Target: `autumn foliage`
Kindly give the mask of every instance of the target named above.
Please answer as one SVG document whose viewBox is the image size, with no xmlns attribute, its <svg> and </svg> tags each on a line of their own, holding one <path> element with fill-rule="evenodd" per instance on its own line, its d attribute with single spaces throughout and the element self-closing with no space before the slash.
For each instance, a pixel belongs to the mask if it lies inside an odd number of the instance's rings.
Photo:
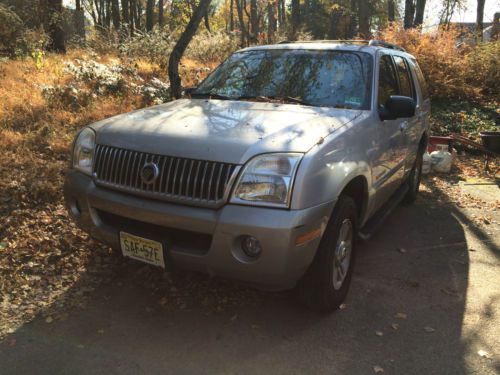
<svg viewBox="0 0 500 375">
<path fill-rule="evenodd" d="M 500 56 L 500 42 L 498 41 L 475 45 L 468 44 L 472 37 L 467 35 L 462 35 L 460 30 L 453 28 L 444 28 L 429 32 L 422 33 L 420 29 L 405 30 L 402 26 L 396 24 L 381 31 L 377 37 L 378 38 L 401 46 L 416 57 L 423 71 L 429 85 L 430 92 L 433 99 L 483 100 L 487 98 L 495 101 L 499 100 L 500 69 L 498 65 L 498 56 Z"/>
</svg>

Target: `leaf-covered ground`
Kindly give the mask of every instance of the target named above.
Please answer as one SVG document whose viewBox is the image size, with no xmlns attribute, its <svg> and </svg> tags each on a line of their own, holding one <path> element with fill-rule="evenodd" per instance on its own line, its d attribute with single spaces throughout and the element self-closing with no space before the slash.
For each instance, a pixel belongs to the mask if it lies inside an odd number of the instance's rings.
<svg viewBox="0 0 500 375">
<path fill-rule="evenodd" d="M 158 305 L 165 309 L 179 309 L 200 308 L 209 313 L 223 310 L 230 305 L 260 301 L 260 293 L 223 281 L 217 281 L 191 273 L 167 273 L 149 266 L 140 266 L 132 261 L 125 260 L 106 247 L 92 240 L 69 220 L 62 199 L 62 186 L 69 155 L 69 146 L 76 130 L 93 121 L 153 103 L 164 98 L 166 77 L 158 65 L 142 61 L 123 64 L 114 57 L 89 57 L 79 52 L 72 52 L 66 56 L 50 56 L 41 69 L 36 69 L 30 60 L 11 61 L 0 64 L 0 144 L 3 153 L 0 159 L 0 338 L 40 315 L 49 323 L 58 319 L 63 319 L 75 308 L 83 308 L 91 291 L 104 283 L 114 282 L 116 275 L 130 272 L 133 279 L 158 295 Z M 481 158 L 474 156 L 461 156 L 451 175 L 431 175 L 426 178 L 420 199 L 436 204 L 454 204 L 460 207 L 481 207 L 484 213 L 475 219 L 480 226 L 497 225 L 488 213 L 499 208 L 500 202 L 485 202 L 463 189 L 460 182 L 469 177 L 483 176 Z M 184 61 L 184 81 L 188 84 L 198 81 L 210 70 L 190 61 Z M 491 170 L 499 170 L 497 164 L 491 166 Z"/>
</svg>

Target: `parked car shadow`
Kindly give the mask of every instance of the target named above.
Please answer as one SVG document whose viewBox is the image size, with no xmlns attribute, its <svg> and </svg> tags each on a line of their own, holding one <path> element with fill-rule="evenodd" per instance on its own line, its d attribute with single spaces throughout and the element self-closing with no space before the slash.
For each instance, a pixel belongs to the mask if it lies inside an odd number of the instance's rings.
<svg viewBox="0 0 500 375">
<path fill-rule="evenodd" d="M 94 291 L 86 308 L 73 310 L 67 319 L 47 324 L 42 318 L 24 326 L 12 335 L 16 345 L 0 344 L 0 373 L 57 373 L 86 374 L 92 373 L 149 374 L 216 374 L 294 373 L 365 374 L 373 373 L 373 366 L 381 366 L 388 374 L 469 374 L 464 358 L 467 343 L 462 336 L 462 331 L 469 276 L 469 251 L 459 211 L 446 203 L 438 204 L 424 197 L 411 207 L 400 207 L 392 214 L 383 227 L 369 242 L 360 243 L 355 272 L 348 299 L 342 309 L 330 315 L 321 315 L 308 311 L 296 302 L 292 293 L 265 293 L 247 289 L 229 282 L 212 280 L 205 276 L 185 274 L 164 278 L 158 270 L 130 261 L 120 265 L 115 277 L 109 283 Z"/>
</svg>

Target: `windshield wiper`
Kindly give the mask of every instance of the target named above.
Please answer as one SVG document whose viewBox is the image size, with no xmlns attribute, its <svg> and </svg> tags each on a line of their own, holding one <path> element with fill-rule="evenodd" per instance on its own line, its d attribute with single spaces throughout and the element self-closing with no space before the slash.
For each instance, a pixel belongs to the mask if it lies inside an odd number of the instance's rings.
<svg viewBox="0 0 500 375">
<path fill-rule="evenodd" d="M 196 97 L 207 98 L 225 100 L 235 100 L 239 98 L 230 97 L 225 95 L 224 95 L 216 93 L 208 92 L 193 92 L 189 95 L 192 97 Z"/>
<path fill-rule="evenodd" d="M 270 102 L 276 101 L 280 101 L 298 104 L 309 106 L 312 106 L 312 104 L 302 100 L 302 99 L 289 96 L 243 96 L 236 98 L 240 100 L 253 99 L 260 100 Z"/>
</svg>

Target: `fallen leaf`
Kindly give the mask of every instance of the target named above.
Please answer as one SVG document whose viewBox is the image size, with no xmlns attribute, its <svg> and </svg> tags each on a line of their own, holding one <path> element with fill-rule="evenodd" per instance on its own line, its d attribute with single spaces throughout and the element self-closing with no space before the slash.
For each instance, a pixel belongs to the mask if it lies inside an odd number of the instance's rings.
<svg viewBox="0 0 500 375">
<path fill-rule="evenodd" d="M 343 303 L 341 305 L 340 303 L 339 309 L 343 310 L 344 309 L 347 307 L 347 304 Z"/>
<path fill-rule="evenodd" d="M 397 251 L 403 254 L 405 254 L 407 252 L 405 248 L 399 248 L 398 246 Z"/>
<path fill-rule="evenodd" d="M 51 323 L 53 322 L 53 318 L 50 316 L 48 316 L 45 320 L 46 323 Z"/>
<path fill-rule="evenodd" d="M 384 371 L 384 370 L 381 366 L 377 365 L 376 365 L 372 367 L 374 368 L 373 369 L 375 373 L 383 373 Z"/>
<path fill-rule="evenodd" d="M 381 337 L 385 334 L 381 331 L 375 331 L 375 334 L 380 337 Z"/>
<path fill-rule="evenodd" d="M 394 323 L 391 324 L 392 329 L 397 330 L 398 330 L 400 326 L 398 325 L 400 324 Z"/>
<path fill-rule="evenodd" d="M 235 315 L 231 317 L 231 321 L 235 321 L 237 319 L 238 315 L 239 314 L 235 314 Z"/>
<path fill-rule="evenodd" d="M 407 319 L 407 314 L 405 313 L 399 312 L 395 314 L 395 318 L 400 319 Z"/>
<path fill-rule="evenodd" d="M 429 333 L 435 332 L 435 329 L 429 326 L 425 326 L 427 327 L 424 327 L 424 331 L 428 332 Z"/>
</svg>

